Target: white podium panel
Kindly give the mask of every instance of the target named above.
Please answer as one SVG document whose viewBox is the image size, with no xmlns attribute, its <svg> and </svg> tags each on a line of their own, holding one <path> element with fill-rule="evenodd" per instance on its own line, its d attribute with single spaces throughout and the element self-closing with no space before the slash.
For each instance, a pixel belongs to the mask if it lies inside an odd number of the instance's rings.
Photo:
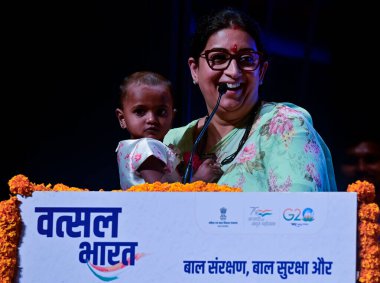
<svg viewBox="0 0 380 283">
<path fill-rule="evenodd" d="M 20 266 L 18 275 L 19 283 L 86 282 L 145 283 L 239 283 L 275 283 L 279 282 L 304 283 L 354 283 L 356 276 L 356 241 L 357 193 L 213 193 L 111 192 L 34 192 L 32 197 L 26 198 L 19 196 L 23 227 L 23 234 L 19 249 Z"/>
</svg>

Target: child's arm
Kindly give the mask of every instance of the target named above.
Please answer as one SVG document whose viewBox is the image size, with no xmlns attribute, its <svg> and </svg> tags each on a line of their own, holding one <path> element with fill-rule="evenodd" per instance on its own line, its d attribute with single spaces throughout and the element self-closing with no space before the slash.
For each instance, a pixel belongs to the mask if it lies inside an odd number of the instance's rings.
<svg viewBox="0 0 380 283">
<path fill-rule="evenodd" d="M 141 164 L 138 170 L 145 182 L 149 183 L 160 182 L 164 183 L 165 182 L 172 183 L 177 182 L 181 182 L 181 177 L 177 171 L 170 172 L 166 169 L 166 165 L 159 159 L 153 156 L 150 156 Z M 220 165 L 211 158 L 207 158 L 209 159 L 204 160 L 198 169 L 193 176 L 191 181 L 194 182 L 200 180 L 206 182 L 215 182 L 222 176 L 223 172 L 220 167 Z"/>
<path fill-rule="evenodd" d="M 150 156 L 139 166 L 138 171 L 141 175 L 145 182 L 149 183 L 153 183 L 157 181 L 162 183 L 167 182 L 172 183 L 181 181 L 181 177 L 180 176 L 176 170 L 173 172 L 168 172 L 168 171 L 164 162 L 163 162 L 159 159 L 153 156 Z"/>
</svg>

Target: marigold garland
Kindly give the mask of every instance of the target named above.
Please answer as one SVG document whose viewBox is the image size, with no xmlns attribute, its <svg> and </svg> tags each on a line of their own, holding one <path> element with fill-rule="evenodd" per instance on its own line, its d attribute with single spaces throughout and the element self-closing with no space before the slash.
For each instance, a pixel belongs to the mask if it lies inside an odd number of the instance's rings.
<svg viewBox="0 0 380 283">
<path fill-rule="evenodd" d="M 0 202 L 0 282 L 5 283 L 12 283 L 16 272 L 18 257 L 18 245 L 20 236 L 21 228 L 21 219 L 20 212 L 18 208 L 18 200 L 16 196 L 13 196 L 8 200 Z"/>
<path fill-rule="evenodd" d="M 379 206 L 374 202 L 375 198 L 375 187 L 373 184 L 366 181 L 357 181 L 349 185 L 348 184 L 347 192 L 356 192 L 357 194 L 359 210 L 358 211 L 359 255 L 359 276 L 358 281 L 361 283 L 380 283 L 380 246 L 379 237 L 380 239 L 379 210 Z"/>
<path fill-rule="evenodd" d="M 11 196 L 9 200 L 0 202 L 0 283 L 13 283 L 17 272 L 18 250 L 18 246 L 20 238 L 21 226 L 21 217 L 19 209 L 19 201 L 16 196 Z M 152 184 L 144 184 L 131 187 L 128 191 L 116 190 L 111 190 L 114 192 L 242 192 L 241 188 L 234 188 L 227 186 L 210 183 L 206 183 L 201 180 L 196 182 L 187 184 L 175 183 L 172 184 L 156 182 Z M 27 197 L 32 196 L 34 191 L 75 191 L 80 192 L 89 191 L 89 189 L 83 189 L 75 187 L 70 187 L 63 184 L 58 184 L 54 185 L 36 184 L 30 181 L 26 176 L 19 174 L 10 179 L 8 183 L 11 194 L 16 195 L 21 195 Z M 105 191 L 101 189 L 100 191 Z"/>
<path fill-rule="evenodd" d="M 348 185 L 347 192 L 357 192 L 359 205 L 358 220 L 360 269 L 358 281 L 361 283 L 380 283 L 380 245 L 378 240 L 380 236 L 379 215 L 379 206 L 374 203 L 375 197 L 375 189 L 374 185 L 366 181 L 356 181 L 355 183 Z M 17 272 L 18 250 L 21 228 L 21 218 L 19 208 L 19 201 L 16 196 L 10 196 L 10 200 L 0 201 L 0 282 L 9 283 L 13 282 Z M 172 184 L 156 182 L 152 184 L 144 184 L 131 187 L 127 192 L 241 192 L 241 188 L 232 188 L 232 187 L 199 181 L 189 184 L 174 183 Z M 26 176 L 20 174 L 15 176 L 8 182 L 11 194 L 15 195 L 32 196 L 33 191 L 74 191 L 81 192 L 90 190 L 75 187 L 71 187 L 61 184 L 51 185 L 37 184 L 30 182 Z M 122 190 L 113 190 L 113 192 L 122 192 Z"/>
<path fill-rule="evenodd" d="M 127 190 L 130 192 L 242 192 L 242 188 L 235 188 L 224 185 L 220 185 L 213 183 L 206 183 L 202 181 L 196 181 L 196 182 L 184 184 L 178 182 L 169 184 L 170 183 L 164 183 L 156 182 L 152 184 L 149 183 L 133 186 Z"/>
</svg>

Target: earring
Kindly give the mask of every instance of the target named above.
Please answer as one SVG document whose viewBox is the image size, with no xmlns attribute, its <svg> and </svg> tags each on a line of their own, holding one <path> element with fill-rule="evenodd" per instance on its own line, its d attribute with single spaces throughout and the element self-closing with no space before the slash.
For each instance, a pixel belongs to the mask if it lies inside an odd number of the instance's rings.
<svg viewBox="0 0 380 283">
<path fill-rule="evenodd" d="M 123 130 L 124 129 L 126 128 L 125 121 L 123 120 L 118 121 L 120 122 L 120 126 Z"/>
<path fill-rule="evenodd" d="M 193 81 L 193 84 L 196 85 L 197 85 L 197 83 L 194 79 Z"/>
</svg>

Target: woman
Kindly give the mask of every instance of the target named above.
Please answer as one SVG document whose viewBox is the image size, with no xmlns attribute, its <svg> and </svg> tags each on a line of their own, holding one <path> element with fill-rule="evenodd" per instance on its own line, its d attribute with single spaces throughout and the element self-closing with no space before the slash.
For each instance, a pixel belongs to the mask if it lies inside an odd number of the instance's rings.
<svg viewBox="0 0 380 283">
<path fill-rule="evenodd" d="M 221 98 L 219 106 L 197 148 L 197 154 L 203 157 L 213 154 L 221 165 L 224 172 L 217 183 L 241 188 L 245 191 L 270 192 L 287 192 L 336 191 L 336 187 L 330 151 L 313 126 L 311 117 L 306 110 L 291 103 L 278 103 L 261 101 L 258 88 L 262 84 L 268 65 L 266 54 L 260 36 L 259 29 L 255 21 L 240 11 L 229 8 L 204 18 L 199 24 L 193 40 L 188 62 L 194 84 L 199 85 L 210 115 L 218 100 L 220 85 L 228 84 L 226 92 Z M 207 116 L 194 121 L 183 127 L 171 129 L 164 138 L 164 144 L 172 144 L 184 152 L 190 152 L 195 139 L 201 131 Z"/>
</svg>

